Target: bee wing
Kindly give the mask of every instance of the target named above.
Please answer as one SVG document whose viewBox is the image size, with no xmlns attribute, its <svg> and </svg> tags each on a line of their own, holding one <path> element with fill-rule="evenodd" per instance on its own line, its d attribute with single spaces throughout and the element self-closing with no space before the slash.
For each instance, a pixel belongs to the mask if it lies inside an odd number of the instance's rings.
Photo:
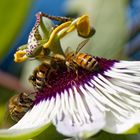
<svg viewBox="0 0 140 140">
<path fill-rule="evenodd" d="M 65 51 L 65 56 L 67 56 L 67 54 L 71 53 L 69 52 L 73 52 L 73 51 L 71 47 L 67 47 Z"/>
<path fill-rule="evenodd" d="M 79 43 L 78 47 L 76 49 L 76 54 L 85 46 L 90 39 L 87 39 Z"/>
</svg>

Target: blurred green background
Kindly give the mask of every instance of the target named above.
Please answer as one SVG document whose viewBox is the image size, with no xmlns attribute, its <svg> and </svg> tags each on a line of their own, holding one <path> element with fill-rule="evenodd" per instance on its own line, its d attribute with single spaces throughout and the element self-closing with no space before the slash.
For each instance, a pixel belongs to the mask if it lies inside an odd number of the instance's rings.
<svg viewBox="0 0 140 140">
<path fill-rule="evenodd" d="M 28 90 L 31 86 L 28 82 L 28 76 L 30 75 L 36 64 L 36 62 L 28 62 L 20 64 L 15 64 L 13 61 L 13 55 L 17 48 L 21 45 L 27 42 L 28 35 L 35 21 L 35 15 L 38 11 L 42 11 L 52 15 L 68 16 L 75 17 L 85 14 L 89 14 L 91 24 L 95 27 L 96 33 L 90 41 L 87 46 L 83 51 L 92 53 L 93 55 L 107 58 L 112 59 L 129 59 L 124 53 L 124 47 L 127 41 L 128 36 L 127 31 L 127 25 L 126 12 L 129 1 L 125 0 L 87 0 L 89 1 L 81 0 L 53 0 L 26 0 L 22 1 L 16 0 L 7 0 L 1 1 L 0 8 L 0 32 L 1 30 L 0 38 L 0 124 L 1 128 L 9 127 L 14 123 L 8 115 L 7 108 L 7 104 L 10 97 L 19 92 Z M 115 140 L 139 139 L 139 135 L 115 135 L 102 132 L 90 139 L 95 140 L 93 139 L 101 140 L 99 139 L 110 140 Z M 53 126 L 52 126 L 34 139 L 37 140 L 43 140 L 47 139 L 54 140 L 65 139 L 62 135 L 58 134 Z M 71 46 L 75 48 L 82 38 L 77 37 L 75 33 L 72 33 L 61 40 L 64 47 Z M 76 37 L 75 41 L 71 41 Z"/>
</svg>

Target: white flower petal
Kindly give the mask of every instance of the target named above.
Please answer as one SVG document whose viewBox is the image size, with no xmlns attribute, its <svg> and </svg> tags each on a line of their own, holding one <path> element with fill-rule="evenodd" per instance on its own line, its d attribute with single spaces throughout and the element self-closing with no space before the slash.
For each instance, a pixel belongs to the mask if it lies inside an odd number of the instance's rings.
<svg viewBox="0 0 140 140">
<path fill-rule="evenodd" d="M 140 111 L 138 112 L 133 114 L 133 116 L 131 116 L 131 117 L 121 121 L 122 120 L 117 120 L 115 116 L 110 112 L 107 113 L 106 118 L 106 125 L 103 130 L 107 131 L 107 132 L 120 134 L 124 133 L 135 126 L 135 125 L 140 124 Z"/>
<path fill-rule="evenodd" d="M 72 89 L 69 89 L 69 91 L 64 91 L 63 95 L 62 93 L 61 96 L 61 105 L 63 106 L 63 101 L 65 104 L 65 109 L 64 107 L 60 107 L 62 108 L 62 111 L 58 111 L 59 115 L 61 113 L 62 118 L 60 119 L 56 116 L 53 120 L 54 125 L 56 125 L 57 130 L 61 133 L 68 136 L 72 136 L 76 137 L 77 136 L 81 136 L 79 137 L 86 135 L 87 132 L 89 136 L 97 133 L 98 132 L 104 127 L 105 123 L 105 116 L 104 112 L 101 111 L 95 103 L 90 100 L 94 97 L 90 98 L 89 99 L 87 95 L 86 97 L 80 89 L 80 87 L 78 91 L 73 85 Z M 68 96 L 69 94 L 69 98 Z"/>
<path fill-rule="evenodd" d="M 21 139 L 28 139 L 33 137 L 37 135 L 49 127 L 50 123 L 50 120 L 48 120 L 48 117 L 46 113 L 47 107 L 49 106 L 48 102 L 44 101 L 41 102 L 33 107 L 33 109 L 27 112 L 21 120 L 16 124 L 10 128 L 8 129 L 1 129 L 0 132 L 0 139 L 6 139 L 11 140 L 23 138 Z"/>
<path fill-rule="evenodd" d="M 93 122 L 92 123 L 88 123 L 81 125 L 80 125 L 77 123 L 73 124 L 75 125 L 70 125 L 72 124 L 68 121 L 71 120 L 71 116 L 67 115 L 63 120 L 64 121 L 59 121 L 56 126 L 56 127 L 58 131 L 59 132 L 67 136 L 71 136 L 76 137 L 76 136 L 83 137 L 87 133 L 89 134 L 90 132 L 90 135 L 94 135 L 95 134 L 101 130 L 105 124 L 104 117 L 103 119 L 102 113 L 101 115 L 99 111 L 98 113 L 98 109 L 95 109 L 95 117 Z"/>
<path fill-rule="evenodd" d="M 115 63 L 115 64 L 111 69 L 104 72 L 104 76 L 102 75 L 98 75 L 98 76 L 104 83 L 109 85 L 115 92 L 112 92 L 111 96 L 110 101 L 113 102 L 119 107 L 119 106 L 122 108 L 120 109 L 118 108 L 118 110 L 114 110 L 113 108 L 109 111 L 106 112 L 106 125 L 104 128 L 104 130 L 112 133 L 124 133 L 136 125 L 140 123 L 140 94 L 139 96 L 140 90 L 140 62 L 134 61 L 135 62 L 121 61 L 117 63 Z M 123 115 L 121 112 L 121 109 L 124 111 L 125 111 Z M 116 101 L 115 101 L 111 99 L 113 96 Z M 104 87 L 105 87 L 103 84 L 101 85 Z M 120 96 L 117 97 L 116 94 Z M 110 97 L 106 95 L 108 98 Z M 118 106 L 117 104 L 118 101 Z"/>
</svg>

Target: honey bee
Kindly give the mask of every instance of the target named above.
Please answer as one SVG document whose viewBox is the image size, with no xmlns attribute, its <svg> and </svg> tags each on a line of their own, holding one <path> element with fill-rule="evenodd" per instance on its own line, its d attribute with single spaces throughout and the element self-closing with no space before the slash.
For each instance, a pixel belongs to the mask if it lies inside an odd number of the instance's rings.
<svg viewBox="0 0 140 140">
<path fill-rule="evenodd" d="M 45 84 L 46 82 L 46 80 L 47 74 L 48 76 L 51 71 L 51 67 L 48 65 L 44 63 L 42 63 L 42 64 L 35 68 L 35 71 L 34 69 L 33 73 L 29 78 L 29 80 L 36 89 L 41 90 Z"/>
<path fill-rule="evenodd" d="M 82 68 L 87 70 L 90 71 L 91 71 L 97 68 L 98 64 L 97 60 L 92 55 L 84 53 L 79 53 L 79 52 L 85 45 L 89 40 L 90 39 L 85 39 L 87 40 L 82 41 L 78 46 L 75 52 L 74 51 L 72 52 L 68 52 L 68 51 L 67 49 L 65 53 L 66 61 L 66 65 L 71 68 L 77 69 L 77 67 L 82 67 Z"/>
<path fill-rule="evenodd" d="M 50 76 L 53 72 L 56 73 L 59 71 L 66 69 L 69 71 L 71 69 L 77 72 L 78 74 L 78 67 L 82 67 L 82 68 L 87 70 L 90 71 L 94 70 L 97 68 L 98 64 L 97 59 L 92 56 L 88 54 L 84 53 L 79 53 L 79 52 L 85 45 L 89 40 L 89 39 L 82 41 L 78 46 L 76 50 L 76 51 L 69 52 L 68 48 L 65 53 L 65 55 L 58 54 L 54 54 L 47 59 L 43 60 L 42 64 L 35 68 L 32 75 L 29 78 L 29 80 L 35 88 L 35 89 L 40 90 L 42 90 L 45 85 L 49 86 L 47 87 L 51 87 L 51 85 L 49 85 L 49 78 L 52 76 Z"/>
<path fill-rule="evenodd" d="M 19 94 L 18 94 L 10 98 L 8 105 L 8 110 L 10 115 L 12 119 L 13 120 L 17 122 L 18 121 L 23 117 L 28 110 L 32 108 L 34 100 L 35 100 L 35 95 L 37 94 L 33 93 L 28 94 L 24 92 Z"/>
<path fill-rule="evenodd" d="M 34 69 L 33 74 L 29 77 L 29 81 L 31 82 L 35 89 L 39 90 L 43 90 L 42 89 L 46 84 L 49 88 L 50 87 L 52 86 L 48 84 L 49 78 L 52 72 L 53 73 L 54 73 L 64 68 L 65 63 L 63 55 L 55 54 L 54 56 L 50 57 L 49 58 L 49 59 L 44 60 L 41 64 Z"/>
<path fill-rule="evenodd" d="M 98 64 L 97 59 L 92 56 L 88 54 L 84 53 L 79 53 L 79 52 L 85 45 L 89 40 L 89 39 L 82 41 L 78 46 L 75 52 L 74 51 L 70 52 L 69 52 L 68 48 L 65 53 L 65 55 L 58 54 L 54 54 L 51 56 L 50 56 L 48 60 L 44 60 L 41 65 L 40 65 L 34 70 L 32 75 L 29 78 L 29 80 L 35 88 L 35 89 L 40 90 L 42 90 L 45 85 L 48 85 L 46 86 L 51 87 L 51 85 L 49 85 L 49 80 L 51 73 L 55 72 L 56 73 L 61 70 L 66 68 L 69 72 L 70 69 L 74 70 L 78 75 L 78 67 L 82 67 L 82 68 L 87 70 L 90 71 L 95 70 L 97 68 Z"/>
</svg>

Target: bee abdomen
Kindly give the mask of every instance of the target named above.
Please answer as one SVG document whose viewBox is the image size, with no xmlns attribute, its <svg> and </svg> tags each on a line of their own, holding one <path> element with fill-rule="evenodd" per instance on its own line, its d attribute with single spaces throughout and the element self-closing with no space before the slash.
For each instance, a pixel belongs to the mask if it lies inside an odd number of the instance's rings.
<svg viewBox="0 0 140 140">
<path fill-rule="evenodd" d="M 38 73 L 37 71 L 36 77 L 36 81 L 40 82 L 43 81 L 44 81 L 46 74 L 40 71 Z"/>
<path fill-rule="evenodd" d="M 32 76 L 30 76 L 29 80 L 30 80 L 32 84 L 36 89 L 41 90 L 45 84 L 46 82 L 46 78 L 50 70 L 51 69 L 47 66 L 49 65 L 47 65 L 43 63 L 37 67 L 34 71 Z"/>
<path fill-rule="evenodd" d="M 76 63 L 83 68 L 90 71 L 93 70 L 94 70 L 98 63 L 96 59 L 92 56 L 88 54 L 83 53 L 79 53 L 76 58 Z"/>
<path fill-rule="evenodd" d="M 40 90 L 41 89 L 43 89 L 41 88 L 45 85 L 46 79 L 45 81 L 46 75 L 46 74 L 40 71 L 38 71 L 36 75 L 36 79 L 35 83 L 36 81 L 35 87 Z"/>
</svg>

